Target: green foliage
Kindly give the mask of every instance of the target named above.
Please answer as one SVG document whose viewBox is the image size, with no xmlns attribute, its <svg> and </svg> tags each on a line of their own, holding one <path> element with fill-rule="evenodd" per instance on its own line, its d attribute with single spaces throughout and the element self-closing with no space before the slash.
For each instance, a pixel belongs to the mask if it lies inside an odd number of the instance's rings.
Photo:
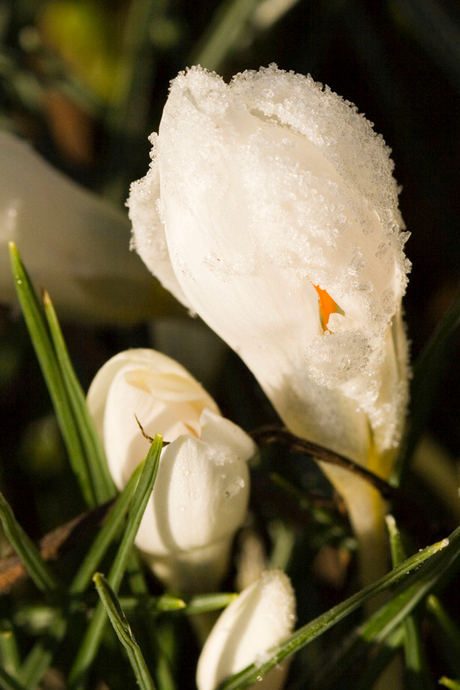
<svg viewBox="0 0 460 690">
<path fill-rule="evenodd" d="M 450 381 L 457 382 L 459 365 L 451 360 L 457 342 L 460 308 L 458 284 L 458 129 L 445 112 L 458 113 L 460 23 L 452 9 L 437 0 L 389 2 L 373 7 L 363 0 L 271 3 L 255 0 L 171 4 L 164 0 L 42 2 L 16 1 L 0 6 L 0 116 L 2 127 L 32 136 L 40 149 L 79 180 L 113 200 L 124 203 L 129 183 L 145 170 L 148 134 L 156 129 L 171 77 L 194 61 L 226 75 L 275 60 L 284 68 L 310 73 L 360 105 L 383 132 L 395 153 L 397 179 L 406 188 L 402 196 L 404 216 L 413 236 L 408 248 L 415 265 L 406 308 L 416 358 L 413 373 L 411 415 L 392 482 L 403 497 L 407 486 L 416 491 L 422 508 L 391 506 L 398 521 L 388 522 L 394 570 L 372 586 L 356 592 L 355 542 L 329 488 L 304 457 L 263 453 L 253 472 L 255 529 L 273 562 L 288 567 L 299 599 L 299 629 L 259 666 L 252 666 L 222 683 L 222 688 L 245 688 L 284 658 L 295 656 L 286 688 L 370 690 L 395 655 L 404 658 L 406 689 L 421 690 L 438 685 L 460 690 L 460 620 L 457 588 L 451 584 L 459 569 L 460 536 L 453 530 L 441 500 L 414 479 L 410 461 L 433 413 L 455 456 L 459 447 L 458 405 L 451 387 L 442 389 L 442 374 L 451 367 Z M 160 455 L 160 439 L 152 445 L 148 458 L 115 501 L 95 534 L 84 535 L 54 564 L 26 533 L 43 514 L 56 516 L 70 496 L 69 512 L 82 501 L 91 510 L 114 499 L 116 491 L 50 298 L 38 299 L 16 246 L 10 246 L 14 280 L 29 335 L 0 310 L 0 392 L 5 400 L 0 453 L 0 516 L 5 534 L 31 579 L 8 590 L 0 573 L 0 687 L 10 690 L 47 689 L 50 668 L 62 673 L 62 685 L 74 690 L 104 682 L 113 690 L 136 686 L 165 690 L 193 687 L 198 647 L 192 628 L 195 618 L 223 608 L 237 596 L 232 591 L 181 597 L 159 590 L 131 547 L 142 511 L 153 485 Z M 6 437 L 7 426 L 28 428 L 34 443 L 33 423 L 47 408 L 27 387 L 27 336 L 31 339 L 50 395 L 71 471 L 60 456 L 54 462 L 64 468 L 52 486 L 47 473 L 27 475 L 30 466 Z M 249 428 L 265 422 L 270 412 L 239 365 L 231 359 L 218 385 L 231 417 Z M 89 327 L 75 341 L 91 343 L 86 357 L 100 360 L 100 342 L 114 341 L 119 349 L 138 343 L 139 333 L 97 333 Z M 60 134 L 68 145 L 83 131 L 99 145 L 83 162 L 67 157 Z M 386 592 L 386 602 L 368 619 L 361 609 L 379 592 Z M 333 554 L 333 578 L 320 558 Z M 131 669 L 110 626 L 108 616 L 128 655 Z M 20 377 L 23 395 L 18 406 L 14 400 Z M 440 303 L 454 300 L 443 320 Z M 67 104 L 53 112 L 52 95 Z M 99 603 L 91 583 L 94 576 L 103 601 Z M 82 382 L 87 372 L 85 365 L 76 367 Z M 26 449 L 24 431 L 16 446 Z M 235 582 L 230 576 L 224 587 L 233 590 Z M 30 501 L 31 519 L 26 525 L 25 518 Z"/>
</svg>

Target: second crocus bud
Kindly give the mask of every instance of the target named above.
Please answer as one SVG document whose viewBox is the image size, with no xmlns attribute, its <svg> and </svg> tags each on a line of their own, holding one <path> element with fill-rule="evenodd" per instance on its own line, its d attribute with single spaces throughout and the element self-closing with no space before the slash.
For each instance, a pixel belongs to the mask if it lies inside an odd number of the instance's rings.
<svg viewBox="0 0 460 690">
<path fill-rule="evenodd" d="M 217 587 L 226 570 L 232 537 L 245 518 L 249 493 L 249 476 L 247 461 L 255 452 L 254 442 L 239 427 L 221 416 L 215 402 L 192 376 L 177 362 L 153 350 L 128 350 L 109 360 L 95 377 L 88 394 L 88 403 L 104 443 L 111 474 L 118 488 L 122 489 L 149 449 L 149 441 L 141 434 L 136 417 L 147 434 L 161 433 L 168 444 L 163 450 L 157 479 L 136 539 L 136 544 L 143 553 L 157 575 L 171 589 L 186 592 L 208 591 Z"/>
<path fill-rule="evenodd" d="M 263 663 L 266 657 L 270 657 L 269 650 L 284 641 L 292 632 L 295 622 L 295 596 L 289 578 L 279 570 L 263 572 L 261 578 L 245 589 L 236 600 L 232 602 L 222 614 L 212 630 L 201 653 L 197 670 L 197 686 L 199 690 L 215 690 L 224 679 L 242 670 L 252 663 Z M 257 685 L 257 689 L 270 690 L 279 690 L 283 685 L 287 670 L 287 664 L 282 664 L 272 669 Z"/>
</svg>

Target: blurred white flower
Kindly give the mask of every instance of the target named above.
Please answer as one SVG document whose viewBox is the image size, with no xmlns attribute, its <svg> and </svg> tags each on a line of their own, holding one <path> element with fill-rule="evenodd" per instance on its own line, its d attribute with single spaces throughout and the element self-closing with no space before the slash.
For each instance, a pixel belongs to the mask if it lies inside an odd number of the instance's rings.
<svg viewBox="0 0 460 690">
<path fill-rule="evenodd" d="M 36 286 L 47 288 L 58 310 L 67 318 L 81 318 L 109 322 L 138 321 L 158 311 L 155 293 L 155 282 L 147 277 L 140 261 L 126 250 L 129 240 L 129 220 L 123 212 L 119 211 L 101 198 L 80 186 L 55 169 L 26 143 L 6 132 L 0 132 L 0 302 L 15 304 L 17 299 L 9 262 L 8 241 L 15 241 Z"/>
<path fill-rule="evenodd" d="M 146 177 L 132 185 L 129 203 L 134 246 L 149 268 L 178 299 L 199 315 L 242 357 L 259 381 L 287 427 L 296 434 L 352 458 L 385 478 L 389 476 L 402 431 L 408 398 L 407 347 L 401 316 L 401 301 L 406 285 L 409 266 L 402 249 L 407 236 L 398 208 L 397 188 L 387 147 L 356 108 L 310 78 L 271 67 L 236 75 L 228 86 L 216 75 L 196 66 L 174 79 L 157 136 L 153 135 L 153 161 Z M 340 468 L 324 468 L 347 502 L 354 525 L 363 536 L 373 531 L 383 509 L 378 494 L 361 480 Z"/>
<path fill-rule="evenodd" d="M 240 671 L 252 663 L 262 663 L 269 655 L 269 650 L 284 641 L 291 633 L 295 624 L 295 596 L 289 578 L 279 570 L 263 572 L 261 578 L 245 589 L 223 612 L 212 630 L 205 644 L 199 659 L 197 671 L 197 690 L 214 690 L 227 677 Z M 255 687 L 265 690 L 279 690 L 283 684 L 288 666 L 284 663 L 272 669 Z"/>
<path fill-rule="evenodd" d="M 221 416 L 214 401 L 191 375 L 178 363 L 156 351 L 137 349 L 120 353 L 107 362 L 97 374 L 88 392 L 88 404 L 104 443 L 110 471 L 118 489 L 124 487 L 135 469 L 148 452 L 149 442 L 141 433 L 135 415 L 148 435 L 160 433 L 168 444 L 163 450 L 157 479 L 136 539 L 136 545 L 143 551 L 155 572 L 171 588 L 183 591 L 213 590 L 226 570 L 231 542 L 235 532 L 245 519 L 249 494 L 249 474 L 246 461 L 255 454 L 255 444 L 241 428 Z"/>
</svg>

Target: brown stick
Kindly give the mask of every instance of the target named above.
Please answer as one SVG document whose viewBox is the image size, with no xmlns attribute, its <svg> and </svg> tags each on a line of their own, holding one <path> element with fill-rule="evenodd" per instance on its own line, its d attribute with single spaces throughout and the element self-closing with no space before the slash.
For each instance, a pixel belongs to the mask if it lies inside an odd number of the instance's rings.
<svg viewBox="0 0 460 690">
<path fill-rule="evenodd" d="M 348 458 L 323 447 L 300 438 L 290 432 L 284 428 L 273 426 L 265 426 L 255 430 L 250 434 L 259 447 L 267 446 L 277 442 L 287 445 L 292 452 L 305 454 L 316 460 L 336 465 L 346 469 L 358 475 L 371 484 L 379 491 L 384 498 L 388 500 L 397 498 L 397 490 L 380 477 Z"/>
<path fill-rule="evenodd" d="M 39 541 L 38 547 L 44 560 L 56 560 L 87 534 L 93 531 L 102 524 L 113 504 L 114 499 L 94 509 L 83 513 L 47 534 Z M 18 582 L 27 577 L 27 573 L 21 561 L 17 555 L 13 554 L 0 559 L 0 595 L 6 593 Z"/>
</svg>

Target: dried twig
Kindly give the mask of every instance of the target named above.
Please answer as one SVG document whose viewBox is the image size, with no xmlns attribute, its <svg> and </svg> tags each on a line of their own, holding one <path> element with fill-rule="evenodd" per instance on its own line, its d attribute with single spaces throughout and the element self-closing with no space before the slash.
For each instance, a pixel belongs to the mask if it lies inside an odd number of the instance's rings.
<svg viewBox="0 0 460 690">
<path fill-rule="evenodd" d="M 271 426 L 266 426 L 258 428 L 250 434 L 259 447 L 267 446 L 273 443 L 282 443 L 288 446 L 291 452 L 306 454 L 315 460 L 336 465 L 346 469 L 360 476 L 374 486 L 381 494 L 387 500 L 395 499 L 397 495 L 397 490 L 380 477 L 348 458 L 316 444 L 300 438 L 281 427 Z"/>
</svg>

